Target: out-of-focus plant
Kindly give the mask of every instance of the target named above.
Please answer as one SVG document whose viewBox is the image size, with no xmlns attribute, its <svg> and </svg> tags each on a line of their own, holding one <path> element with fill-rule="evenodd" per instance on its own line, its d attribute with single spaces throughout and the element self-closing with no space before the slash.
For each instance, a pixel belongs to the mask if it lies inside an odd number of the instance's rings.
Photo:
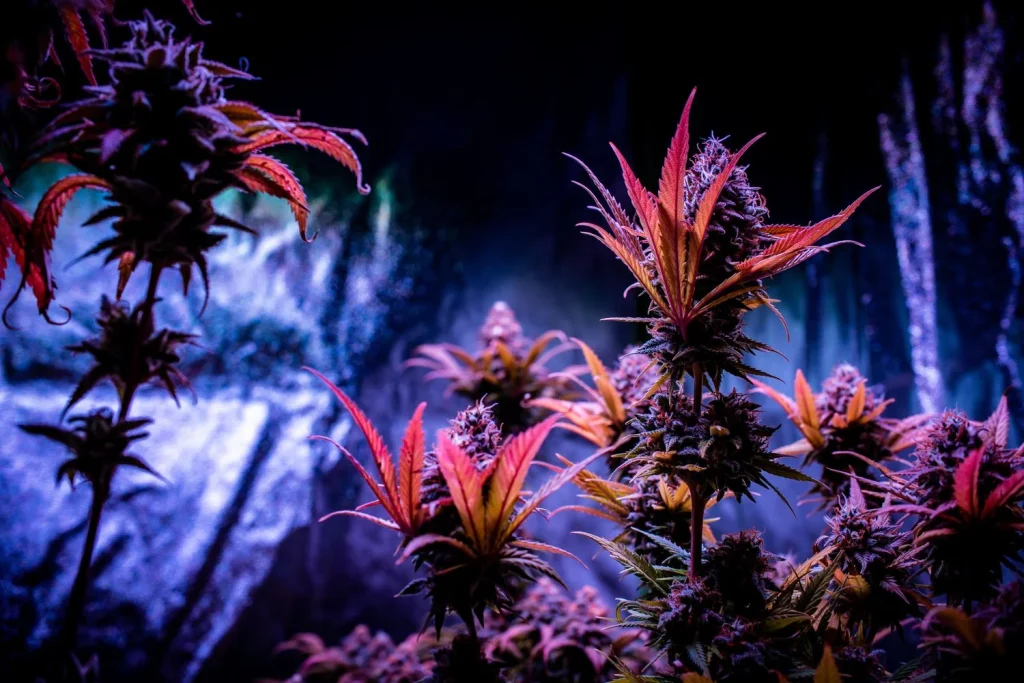
<svg viewBox="0 0 1024 683">
<path fill-rule="evenodd" d="M 543 578 L 534 584 L 507 614 L 489 612 L 485 617 L 482 635 L 487 656 L 503 664 L 503 672 L 511 683 L 602 683 L 612 677 L 616 671 L 613 661 L 617 660 L 637 673 L 648 665 L 653 655 L 643 645 L 640 631 L 609 628 L 611 614 L 594 588 L 585 585 L 571 597 L 551 579 Z"/>
<path fill-rule="evenodd" d="M 406 366 L 427 368 L 427 380 L 442 379 L 449 383 L 447 392 L 456 393 L 474 402 L 480 401 L 493 406 L 495 418 L 507 432 L 515 433 L 536 423 L 542 411 L 531 403 L 531 399 L 561 397 L 568 394 L 571 384 L 564 373 L 553 373 L 545 366 L 550 360 L 572 348 L 563 331 L 549 330 L 535 340 L 526 337 L 514 312 L 505 302 L 499 301 L 493 304 L 479 332 L 479 348 L 474 352 L 447 343 L 422 345 L 415 349 L 415 356 L 406 362 Z"/>
<path fill-rule="evenodd" d="M 486 409 L 458 417 L 452 429 L 439 431 L 433 455 L 443 482 L 425 482 L 426 445 L 422 424 L 423 403 L 418 407 L 407 429 L 396 466 L 378 431 L 354 401 L 322 375 L 313 371 L 342 403 L 366 438 L 380 481 L 370 474 L 355 457 L 338 445 L 373 491 L 376 500 L 355 509 L 329 514 L 320 521 L 339 515 L 357 516 L 401 533 L 397 563 L 410 560 L 427 575 L 412 582 L 400 593 L 404 595 L 426 592 L 431 601 L 429 616 L 439 634 L 446 615 L 454 613 L 464 622 L 468 632 L 463 640 L 457 639 L 438 658 L 434 676 L 438 680 L 458 680 L 460 676 L 480 676 L 490 668 L 480 648 L 477 626 L 488 608 L 502 611 L 513 606 L 518 587 L 532 577 L 544 575 L 560 581 L 553 568 L 535 553 L 546 552 L 576 558 L 561 548 L 524 538 L 518 533 L 523 523 L 535 513 L 543 502 L 597 458 L 597 454 L 554 475 L 524 501 L 523 489 L 528 470 L 560 416 L 553 416 L 504 441 L 495 452 L 486 452 L 497 442 L 489 436 L 495 431 L 479 422 L 490 417 Z M 388 518 L 374 517 L 363 510 L 380 506 Z M 456 515 L 445 514 L 450 506 Z"/>
<path fill-rule="evenodd" d="M 439 643 L 429 636 L 414 634 L 397 644 L 384 632 L 372 633 L 368 627 L 361 624 L 334 646 L 327 646 L 318 635 L 310 633 L 300 633 L 275 648 L 275 654 L 297 653 L 304 657 L 295 674 L 283 682 L 266 679 L 262 683 L 419 683 L 429 676 L 432 668 L 431 650 Z"/>
<path fill-rule="evenodd" d="M 300 182 L 284 165 L 260 151 L 279 144 L 292 143 L 323 150 L 356 173 L 359 190 L 367 193 L 355 153 L 337 130 L 265 113 L 250 102 L 226 99 L 225 79 L 252 79 L 250 75 L 202 57 L 203 44 L 174 38 L 174 27 L 146 12 L 143 19 L 126 23 L 131 36 L 121 47 L 88 51 L 89 58 L 109 64 L 109 83 L 88 88 L 86 98 L 70 103 L 33 142 L 30 162 L 65 162 L 80 171 L 55 182 L 43 196 L 21 238 L 23 276 L 21 286 L 31 285 L 40 313 L 47 314 L 56 287 L 50 273 L 50 256 L 60 218 L 74 194 L 85 187 L 107 191 L 110 204 L 86 223 L 90 225 L 113 219 L 113 235 L 98 242 L 88 254 L 106 254 L 106 262 L 118 262 L 117 299 L 138 266 L 149 264 L 148 284 L 143 299 L 132 307 L 104 300 L 98 320 L 99 335 L 69 349 L 91 355 L 94 363 L 75 388 L 64 412 L 106 379 L 118 390 L 118 413 L 106 409 L 70 419 L 77 428 L 28 424 L 22 428 L 68 447 L 75 456 L 57 472 L 73 481 L 77 472 L 92 484 L 93 499 L 83 554 L 69 600 L 60 646 L 71 654 L 86 600 L 91 562 L 102 510 L 119 466 L 149 467 L 127 449 L 146 434 L 136 431 L 150 420 L 132 415 L 133 398 L 146 384 L 159 383 L 177 400 L 177 384 L 186 383 L 178 367 L 180 348 L 192 340 L 189 334 L 158 327 L 154 319 L 161 275 L 170 268 L 178 268 L 186 291 L 195 268 L 206 285 L 207 253 L 226 237 L 215 228 L 249 229 L 214 210 L 213 200 L 230 187 L 282 197 L 290 204 L 304 238 L 308 208 Z M 3 212 L 9 224 L 12 214 Z"/>
<path fill-rule="evenodd" d="M 893 401 L 884 399 L 880 389 L 869 387 L 866 379 L 850 364 L 839 364 L 824 382 L 820 394 L 813 393 L 802 372 L 798 370 L 794 384 L 795 398 L 791 398 L 755 379 L 755 391 L 769 396 L 779 404 L 804 438 L 774 451 L 782 455 L 803 457 L 803 466 L 820 465 L 819 481 L 812 487 L 812 493 L 823 508 L 833 505 L 839 494 L 849 494 L 851 475 L 863 478 L 878 472 L 873 463 L 886 463 L 898 453 L 914 445 L 922 427 L 932 416 L 924 414 L 901 419 L 884 418 L 883 413 Z"/>
<path fill-rule="evenodd" d="M 993 599 L 969 614 L 959 607 L 939 606 L 930 611 L 921 625 L 921 646 L 925 653 L 924 662 L 919 671 L 921 680 L 931 679 L 949 683 L 967 683 L 975 681 L 1005 680 L 1024 663 L 1024 591 L 1021 581 L 1017 579 L 1003 587 Z"/>
</svg>

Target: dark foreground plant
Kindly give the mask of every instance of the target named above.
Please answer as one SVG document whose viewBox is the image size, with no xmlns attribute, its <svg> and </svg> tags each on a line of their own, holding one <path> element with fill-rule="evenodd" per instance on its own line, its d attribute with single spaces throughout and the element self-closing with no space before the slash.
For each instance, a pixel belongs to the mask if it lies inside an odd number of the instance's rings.
<svg viewBox="0 0 1024 683">
<path fill-rule="evenodd" d="M 22 286 L 32 286 L 40 312 L 45 315 L 55 294 L 49 259 L 61 215 L 74 194 L 85 187 L 106 190 L 110 203 L 86 224 L 114 219 L 112 236 L 97 243 L 87 254 L 105 253 L 107 262 L 118 262 L 117 298 L 140 265 L 149 264 L 145 296 L 133 307 L 103 300 L 96 337 L 69 348 L 92 357 L 92 366 L 75 387 L 64 412 L 102 382 L 109 381 L 118 392 L 118 415 L 107 409 L 71 419 L 77 428 L 26 426 L 26 430 L 69 446 L 76 458 L 59 469 L 59 474 L 81 473 L 93 486 L 93 498 L 86 541 L 61 634 L 61 653 L 72 653 L 85 602 L 91 560 L 100 518 L 116 470 L 122 466 L 148 467 L 126 449 L 146 434 L 136 431 L 150 420 L 132 415 L 133 398 L 144 385 L 158 383 L 177 401 L 177 387 L 188 383 L 178 367 L 181 348 L 192 341 L 192 335 L 158 327 L 154 318 L 161 276 L 169 268 L 179 269 L 186 292 L 195 268 L 206 285 L 208 252 L 226 237 L 216 227 L 251 230 L 214 210 L 212 201 L 228 188 L 267 193 L 288 200 L 304 238 L 308 213 L 301 184 L 283 164 L 258 152 L 277 144 L 292 143 L 323 150 L 355 172 L 360 191 L 367 192 L 354 150 L 332 129 L 266 113 L 250 103 L 226 99 L 225 79 L 252 79 L 247 74 L 202 57 L 203 44 L 174 38 L 174 27 L 146 12 L 142 20 L 127 22 L 130 38 L 118 48 L 88 51 L 89 57 L 109 64 L 109 83 L 87 89 L 87 98 L 71 103 L 35 140 L 33 162 L 57 161 L 73 165 L 80 173 L 61 178 L 44 193 L 21 244 Z M 21 218 L 5 207 L 3 214 L 8 224 Z"/>
</svg>

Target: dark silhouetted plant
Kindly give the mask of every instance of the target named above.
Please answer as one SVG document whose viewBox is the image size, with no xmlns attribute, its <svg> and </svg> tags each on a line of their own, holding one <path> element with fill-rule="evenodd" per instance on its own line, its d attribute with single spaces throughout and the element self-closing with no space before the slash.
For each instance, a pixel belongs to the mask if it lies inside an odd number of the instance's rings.
<svg viewBox="0 0 1024 683">
<path fill-rule="evenodd" d="M 72 655 L 87 593 L 92 555 L 101 514 L 117 467 L 149 467 L 126 449 L 146 434 L 136 431 L 150 420 L 132 415 L 133 398 L 145 384 L 160 383 L 177 402 L 177 385 L 188 383 L 178 367 L 180 348 L 192 341 L 193 335 L 156 326 L 155 313 L 161 275 L 169 268 L 179 269 L 186 292 L 194 267 L 207 285 L 207 253 L 227 236 L 215 228 L 249 229 L 214 210 L 212 200 L 230 188 L 279 196 L 289 203 L 304 238 L 308 211 L 302 185 L 284 165 L 260 151 L 279 144 L 297 144 L 324 151 L 356 173 L 358 189 L 367 193 L 356 154 L 339 132 L 363 139 L 357 131 L 327 128 L 291 117 L 275 117 L 246 102 L 226 99 L 224 79 L 253 79 L 247 74 L 202 57 L 203 43 L 175 39 L 173 26 L 145 12 L 143 20 L 126 22 L 131 37 L 118 48 L 88 49 L 77 29 L 71 32 L 84 69 L 95 60 L 109 64 L 109 83 L 88 88 L 85 98 L 69 103 L 40 134 L 31 147 L 30 163 L 57 162 L 69 164 L 80 172 L 58 180 L 45 192 L 30 221 L 8 201 L 0 205 L 4 228 L 0 235 L 23 269 L 21 285 L 32 288 L 40 312 L 45 316 L 55 294 L 49 259 L 60 218 L 74 194 L 85 187 L 107 191 L 110 204 L 86 222 L 91 225 L 113 218 L 113 235 L 95 245 L 86 255 L 105 253 L 107 262 L 118 262 L 117 299 L 136 268 L 148 262 L 149 276 L 144 297 L 133 308 L 104 299 L 98 321 L 99 335 L 69 348 L 92 356 L 92 366 L 77 384 L 64 411 L 72 407 L 101 381 L 109 380 L 118 391 L 118 415 L 107 409 L 72 418 L 73 429 L 26 424 L 24 430 L 60 442 L 75 452 L 75 458 L 61 466 L 57 475 L 81 473 L 92 485 L 93 497 L 85 546 L 68 605 L 60 647 Z M 81 9 L 108 10 L 111 3 L 68 3 L 64 17 L 73 24 Z"/>
<path fill-rule="evenodd" d="M 456 393 L 474 402 L 481 401 L 493 407 L 495 418 L 505 430 L 515 433 L 536 423 L 542 411 L 530 404 L 531 399 L 564 396 L 570 387 L 564 374 L 550 372 L 545 365 L 549 360 L 573 348 L 561 331 L 547 331 L 535 340 L 526 337 L 512 309 L 504 301 L 493 304 L 479 332 L 480 344 L 475 353 L 448 343 L 421 345 L 415 349 L 416 356 L 406 361 L 406 366 L 427 368 L 427 380 L 442 379 L 450 383 L 446 392 Z"/>
</svg>

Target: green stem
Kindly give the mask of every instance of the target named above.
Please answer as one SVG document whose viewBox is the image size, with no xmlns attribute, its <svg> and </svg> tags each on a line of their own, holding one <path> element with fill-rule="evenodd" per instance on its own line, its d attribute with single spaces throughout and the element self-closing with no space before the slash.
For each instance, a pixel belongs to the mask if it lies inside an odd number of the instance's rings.
<svg viewBox="0 0 1024 683">
<path fill-rule="evenodd" d="M 693 488 L 691 491 L 691 532 L 690 555 L 690 580 L 694 581 L 700 573 L 703 545 L 703 531 L 706 503 L 706 498 L 702 495 L 698 496 Z"/>
<path fill-rule="evenodd" d="M 703 366 L 699 363 L 693 363 L 692 372 L 694 379 L 693 397 L 694 409 L 694 423 L 698 422 L 702 409 L 703 390 L 704 386 L 703 381 L 704 377 Z"/>
<path fill-rule="evenodd" d="M 62 650 L 69 654 L 73 653 L 77 637 L 78 628 L 84 611 L 86 597 L 89 585 L 89 572 L 98 534 L 99 525 L 104 505 L 109 495 L 109 476 L 93 483 L 93 490 L 86 539 L 69 600 L 65 619 Z"/>
<path fill-rule="evenodd" d="M 690 559 L 690 581 L 696 580 L 700 572 L 706 499 L 700 486 L 695 483 L 690 484 L 691 502 L 691 536 Z M 703 384 L 704 372 L 701 363 L 693 363 L 692 372 L 694 380 L 693 397 L 694 424 L 698 424 L 703 408 Z"/>
</svg>

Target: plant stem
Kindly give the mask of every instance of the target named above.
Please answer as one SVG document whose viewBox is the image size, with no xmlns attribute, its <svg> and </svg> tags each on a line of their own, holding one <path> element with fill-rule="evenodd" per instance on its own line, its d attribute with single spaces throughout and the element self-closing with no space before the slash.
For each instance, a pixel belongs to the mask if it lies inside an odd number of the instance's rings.
<svg viewBox="0 0 1024 683">
<path fill-rule="evenodd" d="M 703 530 L 706 502 L 706 498 L 698 485 L 690 485 L 691 501 L 691 536 L 690 559 L 690 575 L 691 581 L 696 579 L 699 575 L 700 571 L 703 537 Z M 701 363 L 694 363 L 692 369 L 694 381 L 693 394 L 694 425 L 699 422 L 703 407 L 703 382 L 704 372 Z"/>
<path fill-rule="evenodd" d="M 86 539 L 69 600 L 62 637 L 62 651 L 73 655 L 78 630 L 84 611 L 89 584 L 89 572 L 94 552 L 104 505 L 109 497 L 111 481 L 116 470 L 112 469 L 108 474 L 93 482 L 93 492 Z M 153 308 L 156 301 L 159 279 L 162 268 L 154 265 L 151 270 L 146 294 L 143 304 L 143 323 L 140 336 L 131 352 L 137 358 L 148 334 L 153 315 Z M 121 392 L 118 419 L 119 423 L 127 419 L 139 385 L 135 377 L 125 378 L 124 390 Z"/>
<path fill-rule="evenodd" d="M 62 651 L 71 654 L 75 646 L 79 624 L 84 612 L 86 596 L 89 584 L 89 572 L 98 534 L 99 525 L 104 505 L 109 495 L 109 477 L 93 482 L 92 497 L 87 533 L 85 543 L 68 604 L 62 638 L 63 644 Z"/>
<path fill-rule="evenodd" d="M 153 321 L 153 309 L 156 302 L 159 280 L 162 268 L 153 264 L 145 297 L 142 304 L 143 308 L 143 321 L 140 329 L 143 336 L 147 336 L 150 332 L 150 328 Z M 125 385 L 122 393 L 118 421 L 121 422 L 127 419 L 134 398 L 139 385 L 135 378 L 125 378 Z M 136 346 L 131 352 L 137 356 L 146 340 L 145 338 L 136 339 Z"/>
<path fill-rule="evenodd" d="M 699 363 L 693 363 L 692 372 L 694 379 L 693 395 L 694 413 L 694 423 L 698 422 L 702 410 L 703 386 L 703 378 L 704 374 L 702 365 Z"/>
<path fill-rule="evenodd" d="M 691 488 L 691 532 L 690 555 L 690 566 L 689 577 L 692 582 L 700 575 L 701 558 L 703 547 L 703 531 L 706 503 L 706 498 L 702 495 L 697 496 L 695 490 Z"/>
</svg>

